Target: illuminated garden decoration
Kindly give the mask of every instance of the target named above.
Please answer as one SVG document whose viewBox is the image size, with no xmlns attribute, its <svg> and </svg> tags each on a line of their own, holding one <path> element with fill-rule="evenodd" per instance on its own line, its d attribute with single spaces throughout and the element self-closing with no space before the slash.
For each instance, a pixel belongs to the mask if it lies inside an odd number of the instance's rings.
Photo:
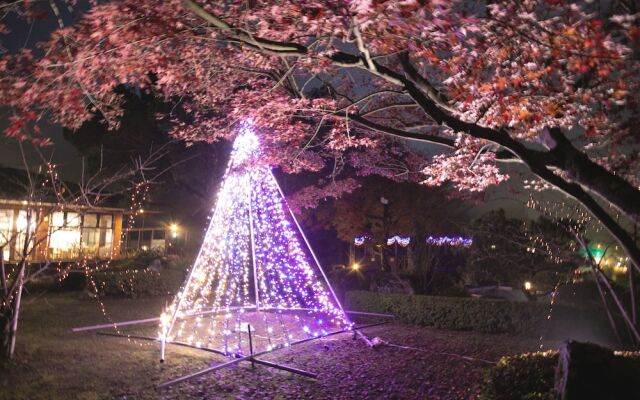
<svg viewBox="0 0 640 400">
<path fill-rule="evenodd" d="M 290 346 L 295 343 L 353 328 L 341 306 L 297 222 L 287 205 L 281 190 L 269 166 L 260 164 L 260 151 L 258 139 L 246 123 L 235 141 L 213 214 L 201 248 L 184 286 L 161 316 L 159 338 L 162 342 L 162 360 L 165 357 L 165 343 L 180 343 L 213 350 L 237 359 Z"/>
</svg>

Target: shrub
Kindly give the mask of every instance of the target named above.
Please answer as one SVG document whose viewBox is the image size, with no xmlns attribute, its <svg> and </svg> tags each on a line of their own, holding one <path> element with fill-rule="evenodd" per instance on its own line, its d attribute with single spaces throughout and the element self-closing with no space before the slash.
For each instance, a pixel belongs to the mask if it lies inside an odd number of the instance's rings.
<svg viewBox="0 0 640 400">
<path fill-rule="evenodd" d="M 146 269 L 134 269 L 96 272 L 92 274 L 92 278 L 95 283 L 100 296 L 129 297 L 138 297 L 160 295 L 166 294 L 168 290 L 165 282 L 161 278 L 160 273 Z"/>
<path fill-rule="evenodd" d="M 175 294 L 180 288 L 186 278 L 187 273 L 192 261 L 192 257 L 184 257 L 172 256 L 160 257 L 152 252 L 143 252 L 132 258 L 117 260 L 111 263 L 106 269 L 92 274 L 100 295 L 120 297 L 133 297 Z M 161 260 L 161 267 L 159 272 L 148 267 L 156 260 Z"/>
<path fill-rule="evenodd" d="M 61 281 L 58 276 L 51 273 L 49 274 L 43 274 L 34 279 L 27 282 L 25 286 L 26 292 L 32 294 L 43 292 L 66 292 L 81 291 L 86 288 L 86 281 L 84 271 L 73 271 Z"/>
<path fill-rule="evenodd" d="M 95 265 L 90 266 L 92 278 L 98 288 L 99 296 L 134 297 L 175 294 L 179 290 L 185 279 L 193 257 L 182 257 L 171 255 L 165 257 L 153 252 L 142 252 L 133 257 L 118 259 L 107 262 L 99 262 Z M 93 289 L 87 280 L 85 269 L 72 269 L 64 279 L 60 280 L 58 275 L 51 273 L 42 275 L 26 284 L 26 293 L 82 291 L 87 290 L 93 293 Z M 156 270 L 149 268 L 156 260 L 160 260 L 160 268 Z"/>
<path fill-rule="evenodd" d="M 555 370 L 558 363 L 558 351 L 548 351 L 542 352 L 530 353 L 507 357 L 502 357 L 495 366 L 486 371 L 481 400 L 510 400 L 514 399 L 533 400 L 551 400 L 555 399 L 554 388 Z M 640 380 L 638 376 L 640 372 L 640 353 L 615 353 L 615 360 L 612 364 L 611 375 L 618 379 L 611 391 L 612 397 L 620 400 L 636 398 L 632 393 L 640 392 Z M 616 388 L 627 395 L 620 393 L 614 394 Z"/>
<path fill-rule="evenodd" d="M 502 357 L 494 367 L 486 371 L 481 399 L 486 400 L 511 400 L 515 399 L 538 400 L 554 400 L 553 394 L 555 370 L 558 360 L 558 351 L 553 351 L 530 353 L 508 357 Z"/>
<path fill-rule="evenodd" d="M 550 305 L 536 302 L 512 302 L 501 300 L 413 295 L 378 293 L 362 291 L 346 292 L 345 300 L 346 308 L 353 310 L 395 314 L 397 319 L 409 323 L 453 330 L 471 330 L 479 332 L 516 334 L 535 337 L 543 335 L 548 338 L 553 337 L 560 333 L 567 335 L 587 327 L 590 332 L 594 332 L 594 325 L 598 325 L 602 330 L 607 331 L 606 319 L 601 318 L 597 310 L 570 307 L 554 306 L 552 320 L 548 319 Z"/>
</svg>

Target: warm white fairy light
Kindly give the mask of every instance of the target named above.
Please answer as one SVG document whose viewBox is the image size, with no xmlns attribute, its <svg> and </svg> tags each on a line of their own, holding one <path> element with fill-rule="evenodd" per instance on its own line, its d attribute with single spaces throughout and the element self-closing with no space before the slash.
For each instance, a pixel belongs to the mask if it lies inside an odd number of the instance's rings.
<svg viewBox="0 0 640 400">
<path fill-rule="evenodd" d="M 352 326 L 330 289 L 319 273 L 318 266 L 312 263 L 301 242 L 301 236 L 268 166 L 259 165 L 260 150 L 257 137 L 246 124 L 234 144 L 229 164 L 203 244 L 184 287 L 161 317 L 160 340 L 182 341 L 223 351 L 228 354 L 244 354 L 248 349 L 249 324 L 252 331 L 254 351 L 262 351 L 289 346 L 292 342 L 310 337 L 326 335 L 332 330 L 348 329 Z"/>
</svg>

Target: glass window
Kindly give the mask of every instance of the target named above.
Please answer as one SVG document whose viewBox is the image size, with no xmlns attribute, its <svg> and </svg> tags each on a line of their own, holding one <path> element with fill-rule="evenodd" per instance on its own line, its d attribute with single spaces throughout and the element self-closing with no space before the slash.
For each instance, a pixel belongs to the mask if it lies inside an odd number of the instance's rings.
<svg viewBox="0 0 640 400">
<path fill-rule="evenodd" d="M 82 252 L 84 256 L 91 258 L 97 256 L 99 248 L 100 240 L 100 229 L 96 228 L 88 228 L 84 227 L 82 230 Z"/>
<path fill-rule="evenodd" d="M 104 214 L 86 214 L 83 219 L 82 238 L 82 255 L 91 258 L 107 258 L 112 255 L 113 245 L 113 238 L 112 225 L 113 219 L 112 215 Z"/>
<path fill-rule="evenodd" d="M 100 227 L 103 228 L 112 228 L 112 222 L 113 218 L 112 215 L 102 214 L 104 215 L 100 215 Z"/>
<path fill-rule="evenodd" d="M 97 256 L 99 251 L 100 231 L 98 228 L 98 214 L 86 214 L 83 216 L 82 227 L 82 235 L 81 239 L 82 251 L 83 256 L 92 258 Z"/>
<path fill-rule="evenodd" d="M 12 237 L 13 231 L 13 224 L 14 210 L 0 210 L 0 247 L 3 247 L 3 252 L 2 256 L 5 261 L 9 261 L 10 251 L 10 246 L 8 245 Z"/>
<path fill-rule="evenodd" d="M 102 258 L 110 257 L 112 255 L 113 245 L 113 234 L 111 229 L 103 229 L 101 231 L 100 244 L 98 256 Z"/>
<path fill-rule="evenodd" d="M 152 231 L 152 238 L 150 248 L 155 250 L 164 251 L 165 249 L 166 244 L 165 239 L 165 231 L 162 229 L 158 229 L 160 230 L 156 230 Z"/>
<path fill-rule="evenodd" d="M 81 236 L 80 221 L 80 214 L 73 212 L 54 212 L 51 217 L 48 252 L 49 256 L 54 259 L 69 260 L 79 257 L 80 251 Z"/>
<path fill-rule="evenodd" d="M 102 258 L 106 258 L 112 256 L 113 246 L 113 216 L 109 214 L 103 214 L 99 216 L 100 236 L 100 241 L 99 245 L 98 256 Z"/>
<path fill-rule="evenodd" d="M 141 233 L 138 231 L 131 231 L 127 233 L 127 249 L 132 250 L 134 250 L 138 248 L 139 234 Z"/>
<path fill-rule="evenodd" d="M 51 221 L 50 226 L 63 227 L 64 225 L 64 218 L 65 220 L 64 212 L 54 212 L 51 217 Z"/>
<path fill-rule="evenodd" d="M 15 247 L 16 253 L 21 255 L 23 253 L 25 245 L 25 240 L 29 242 L 28 246 L 28 250 L 30 253 L 35 238 L 36 222 L 36 213 L 32 210 L 19 210 L 16 221 L 16 238 Z"/>
<path fill-rule="evenodd" d="M 66 226 L 71 228 L 72 227 L 78 227 L 80 226 L 81 218 L 80 214 L 73 212 L 67 212 L 66 217 Z"/>
<path fill-rule="evenodd" d="M 98 215 L 96 214 L 85 214 L 83 220 L 83 227 L 91 228 L 95 228 L 98 227 Z"/>
</svg>

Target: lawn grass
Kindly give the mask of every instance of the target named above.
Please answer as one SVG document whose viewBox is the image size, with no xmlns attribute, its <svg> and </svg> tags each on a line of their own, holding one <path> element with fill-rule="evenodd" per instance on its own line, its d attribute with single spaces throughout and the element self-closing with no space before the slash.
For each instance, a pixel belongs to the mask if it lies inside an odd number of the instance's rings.
<svg viewBox="0 0 640 400">
<path fill-rule="evenodd" d="M 80 299 L 79 293 L 68 294 L 50 294 L 35 298 L 26 297 L 21 314 L 15 361 L 1 363 L 0 370 L 0 399 L 35 399 L 64 398 L 95 399 L 129 395 L 133 398 L 154 398 L 150 387 L 171 376 L 178 370 L 197 365 L 204 366 L 211 357 L 185 348 L 175 354 L 171 353 L 170 362 L 160 365 L 158 346 L 153 342 L 99 336 L 92 332 L 82 333 L 70 333 L 71 328 L 107 322 L 97 301 L 90 299 Z M 158 316 L 166 299 L 152 298 L 148 299 L 121 299 L 105 301 L 107 315 L 115 320 L 128 320 Z M 156 326 L 152 324 L 146 330 L 153 335 Z"/>
<path fill-rule="evenodd" d="M 360 340 L 351 340 L 351 334 L 340 334 L 267 355 L 265 359 L 319 373 L 318 381 L 259 366 L 254 369 L 246 362 L 161 391 L 153 389 L 156 384 L 207 367 L 209 363 L 226 361 L 223 357 L 185 348 L 169 346 L 166 363 L 159 363 L 159 345 L 154 342 L 99 336 L 90 332 L 70 334 L 70 328 L 107 322 L 96 299 L 82 299 L 78 293 L 58 293 L 26 298 L 21 314 L 16 360 L 0 364 L 0 399 L 254 399 L 295 399 L 304 398 L 327 399 L 366 399 L 370 398 L 409 399 L 463 399 L 476 398 L 480 390 L 485 363 L 465 360 L 450 355 L 457 354 L 496 361 L 500 356 L 538 349 L 540 343 L 536 340 L 508 336 L 436 330 L 432 328 L 393 323 L 369 329 L 366 333 L 394 343 L 419 348 L 419 351 L 385 346 L 370 350 Z M 142 298 L 138 299 L 114 299 L 105 301 L 107 316 L 120 321 L 158 316 L 168 298 Z M 157 327 L 152 324 L 145 327 L 131 328 L 125 331 L 155 336 Z"/>
</svg>

